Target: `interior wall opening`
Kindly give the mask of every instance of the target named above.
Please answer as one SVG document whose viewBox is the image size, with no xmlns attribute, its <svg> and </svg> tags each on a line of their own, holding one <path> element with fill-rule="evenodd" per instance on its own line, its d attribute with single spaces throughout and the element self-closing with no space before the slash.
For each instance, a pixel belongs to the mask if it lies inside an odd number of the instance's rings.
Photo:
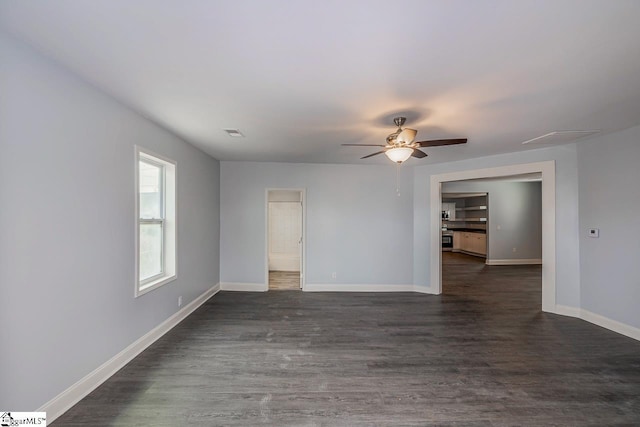
<svg viewBox="0 0 640 427">
<path fill-rule="evenodd" d="M 533 255 L 527 250 L 532 250 L 531 241 L 525 241 L 523 245 L 510 246 L 511 242 L 500 249 L 492 241 L 498 231 L 509 238 L 516 234 L 511 228 L 514 215 L 508 215 L 497 223 L 494 222 L 496 209 L 499 213 L 505 206 L 487 201 L 487 234 L 489 241 L 485 262 L 480 261 L 477 266 L 481 271 L 486 266 L 500 265 L 511 266 L 514 271 L 521 266 L 531 266 L 538 271 L 534 276 L 537 284 L 541 282 L 541 286 L 536 285 L 542 311 L 556 312 L 556 263 L 555 188 L 555 161 L 546 161 L 537 163 L 519 164 L 490 168 L 446 173 L 431 176 L 431 243 L 431 292 L 440 295 L 443 291 L 443 261 L 447 261 L 448 254 L 443 258 L 442 245 L 442 194 L 448 186 L 463 181 L 475 181 L 480 185 L 494 181 L 504 181 L 510 179 L 539 182 L 539 207 L 530 209 L 539 212 L 540 220 L 534 233 L 541 238 L 535 240 L 535 251 Z M 506 212 L 529 205 L 515 202 L 512 194 L 500 203 L 506 203 Z M 469 276 L 461 280 L 472 283 Z M 480 187 L 475 187 L 473 191 L 481 191 Z M 491 195 L 493 191 L 481 189 Z M 513 258 L 515 252 L 519 258 Z M 461 268 L 455 273 L 461 273 Z M 450 187 L 447 191 L 453 191 Z"/>
<path fill-rule="evenodd" d="M 442 294 L 470 297 L 490 298 L 518 309 L 539 312 L 541 308 L 542 220 L 542 196 L 541 173 L 534 173 L 505 177 L 477 179 L 442 183 L 441 190 L 442 218 Z"/>
<path fill-rule="evenodd" d="M 267 191 L 267 277 L 269 290 L 301 290 L 303 286 L 303 230 L 303 190 L 273 189 Z"/>
</svg>

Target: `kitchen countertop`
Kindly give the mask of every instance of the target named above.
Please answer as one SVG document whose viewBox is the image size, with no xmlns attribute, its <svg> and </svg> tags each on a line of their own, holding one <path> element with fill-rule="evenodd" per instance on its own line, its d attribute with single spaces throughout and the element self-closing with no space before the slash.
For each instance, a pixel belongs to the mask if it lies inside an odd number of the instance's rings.
<svg viewBox="0 0 640 427">
<path fill-rule="evenodd" d="M 486 230 L 476 229 L 462 228 L 458 228 L 452 229 L 454 228 L 449 228 L 446 230 L 442 230 L 443 234 L 445 232 L 451 232 L 455 231 L 462 232 L 471 232 L 475 233 L 486 234 Z"/>
</svg>

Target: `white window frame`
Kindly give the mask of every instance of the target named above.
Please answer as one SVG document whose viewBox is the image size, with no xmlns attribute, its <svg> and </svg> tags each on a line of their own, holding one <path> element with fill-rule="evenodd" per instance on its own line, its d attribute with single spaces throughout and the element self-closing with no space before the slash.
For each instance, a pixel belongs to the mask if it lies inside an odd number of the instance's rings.
<svg viewBox="0 0 640 427">
<path fill-rule="evenodd" d="M 160 287 L 176 279 L 177 275 L 177 218 L 176 211 L 177 165 L 175 161 L 140 147 L 136 145 L 135 150 L 135 292 L 133 296 L 137 297 Z M 162 168 L 161 187 L 162 218 L 140 219 L 140 195 L 139 180 L 140 174 L 139 165 L 140 161 L 148 163 Z M 160 224 L 162 228 L 162 246 L 161 273 L 140 281 L 140 224 Z"/>
</svg>

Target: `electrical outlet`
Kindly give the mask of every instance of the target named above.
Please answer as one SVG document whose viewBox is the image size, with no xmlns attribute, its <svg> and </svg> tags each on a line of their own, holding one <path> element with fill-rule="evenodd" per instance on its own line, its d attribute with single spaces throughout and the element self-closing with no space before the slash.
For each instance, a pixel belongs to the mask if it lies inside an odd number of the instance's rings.
<svg viewBox="0 0 640 427">
<path fill-rule="evenodd" d="M 599 229 L 595 228 L 593 228 L 588 230 L 588 236 L 594 238 L 598 238 L 599 236 Z"/>
<path fill-rule="evenodd" d="M 501 230 L 501 225 L 497 225 L 496 229 L 499 230 Z"/>
<path fill-rule="evenodd" d="M 512 250 L 513 253 L 517 252 L 517 248 L 515 246 Z"/>
<path fill-rule="evenodd" d="M 332 280 L 333 279 L 336 279 L 337 275 L 336 271 L 335 273 L 334 271 L 331 275 Z"/>
<path fill-rule="evenodd" d="M 178 299 L 178 307 L 181 307 L 182 305 L 182 296 L 179 296 Z"/>
</svg>

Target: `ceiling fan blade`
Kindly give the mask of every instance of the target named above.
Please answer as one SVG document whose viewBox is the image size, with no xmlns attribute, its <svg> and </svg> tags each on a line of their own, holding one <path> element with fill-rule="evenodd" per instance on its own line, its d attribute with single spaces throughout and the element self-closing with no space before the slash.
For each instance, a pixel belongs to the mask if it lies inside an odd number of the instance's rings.
<svg viewBox="0 0 640 427">
<path fill-rule="evenodd" d="M 416 143 L 421 147 L 428 147 L 443 146 L 450 145 L 463 144 L 467 142 L 467 138 L 461 138 L 457 139 L 445 139 L 435 140 L 421 141 Z"/>
<path fill-rule="evenodd" d="M 386 147 L 386 145 L 380 144 L 340 144 L 343 146 L 369 146 L 382 147 Z"/>
<path fill-rule="evenodd" d="M 363 157 L 361 157 L 361 159 L 365 159 L 376 155 L 384 153 L 386 151 L 380 151 Z"/>
<path fill-rule="evenodd" d="M 419 158 L 423 158 L 428 156 L 427 154 L 420 150 L 416 149 L 414 149 L 412 155 L 414 157 Z"/>
</svg>

